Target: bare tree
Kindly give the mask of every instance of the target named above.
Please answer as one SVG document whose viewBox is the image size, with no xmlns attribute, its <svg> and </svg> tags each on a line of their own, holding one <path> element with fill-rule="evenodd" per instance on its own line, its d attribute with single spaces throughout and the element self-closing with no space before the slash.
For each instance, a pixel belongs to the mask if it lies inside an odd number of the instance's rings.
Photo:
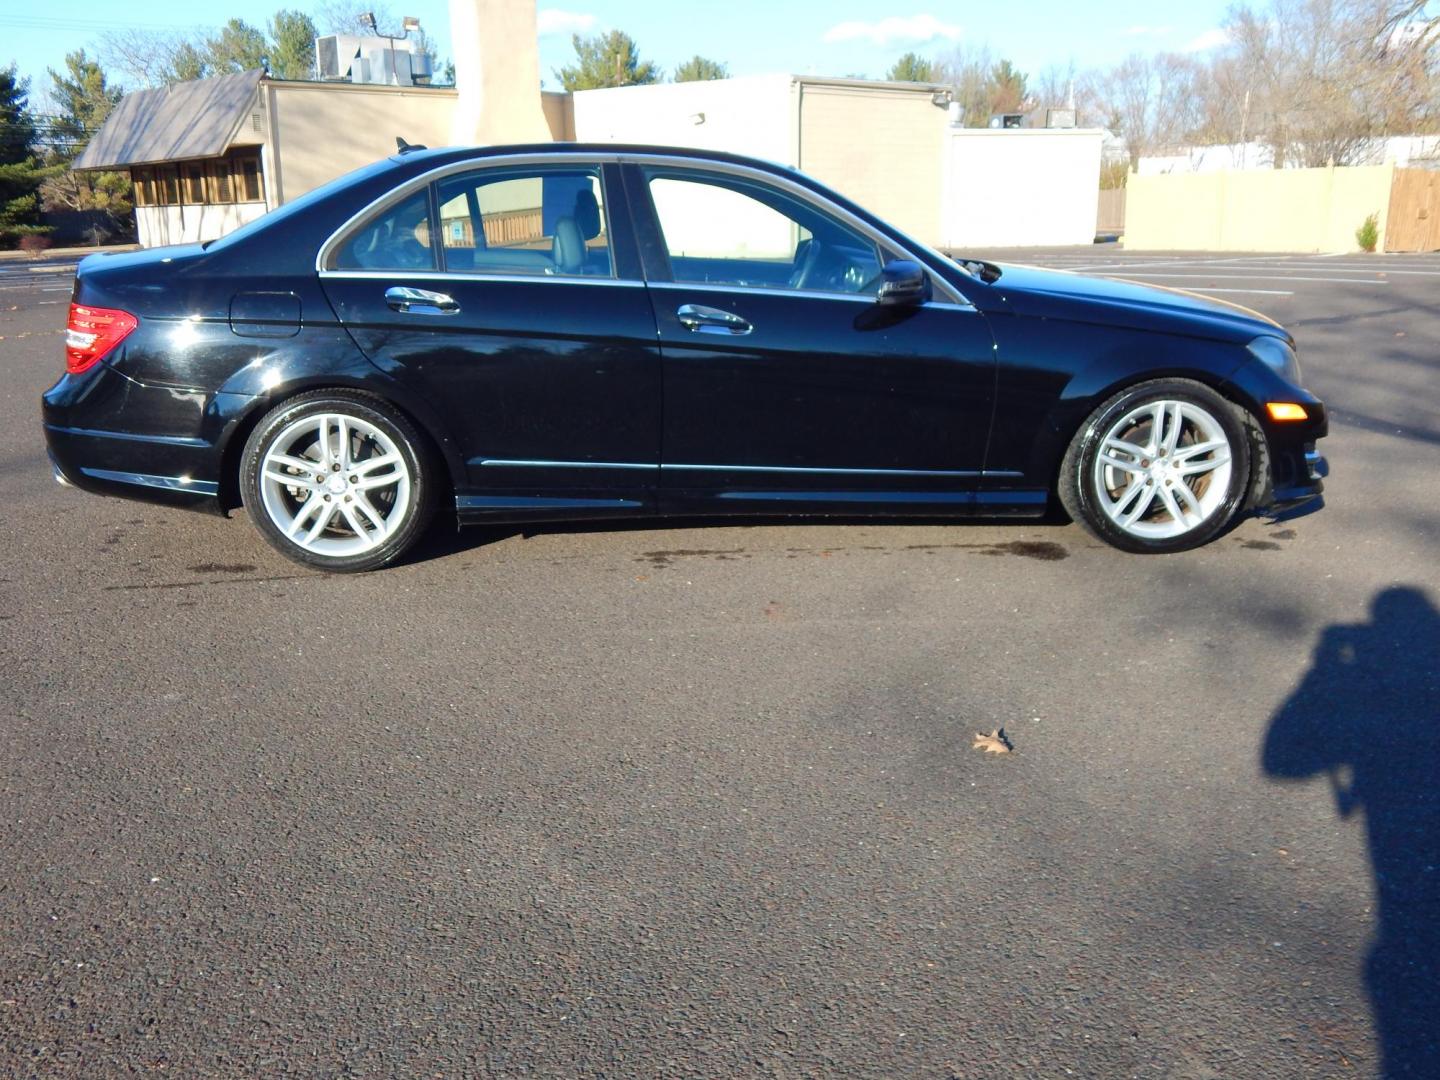
<svg viewBox="0 0 1440 1080">
<path fill-rule="evenodd" d="M 203 77 L 210 73 L 206 57 L 206 45 L 203 36 L 132 29 L 118 31 L 107 36 L 98 51 L 102 62 L 108 67 L 121 73 L 126 84 L 143 88 L 152 88 Z"/>
<path fill-rule="evenodd" d="M 1112 69 L 1092 81 L 1087 94 L 1108 127 L 1124 139 L 1132 170 L 1142 157 L 1162 149 L 1170 149 L 1192 138 L 1200 127 L 1202 112 L 1199 104 L 1205 82 L 1204 67 L 1191 57 L 1174 53 L 1144 54 L 1134 53 Z"/>
<path fill-rule="evenodd" d="M 995 57 L 988 47 L 961 45 L 934 62 L 934 77 L 936 81 L 946 83 L 951 87 L 954 100 L 960 104 L 963 124 L 971 127 L 984 126 L 992 114 L 990 91 L 990 77 L 995 65 Z"/>
<path fill-rule="evenodd" d="M 1070 60 L 1068 64 L 1046 66 L 1030 83 L 1029 105 L 1030 111 L 1027 122 L 1034 126 L 1044 126 L 1047 112 L 1052 109 L 1078 108 L 1080 80 L 1074 62 Z"/>
<path fill-rule="evenodd" d="M 1314 166 L 1355 164 L 1373 160 L 1384 136 L 1432 130 L 1440 115 L 1436 102 L 1435 40 L 1424 23 L 1420 35 L 1397 35 L 1397 28 L 1412 25 L 1385 0 L 1272 0 L 1264 9 L 1243 4 L 1231 9 L 1226 26 L 1231 41 L 1224 60 L 1231 97 L 1244 93 L 1243 135 L 1266 144 L 1276 167 L 1292 164 Z M 1407 4 L 1409 14 L 1423 13 L 1425 5 Z"/>
</svg>

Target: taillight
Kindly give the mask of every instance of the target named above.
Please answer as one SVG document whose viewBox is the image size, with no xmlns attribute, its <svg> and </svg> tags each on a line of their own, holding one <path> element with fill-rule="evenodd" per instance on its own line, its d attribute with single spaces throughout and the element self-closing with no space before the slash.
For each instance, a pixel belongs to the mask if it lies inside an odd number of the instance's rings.
<svg viewBox="0 0 1440 1080">
<path fill-rule="evenodd" d="M 71 302 L 66 333 L 66 370 L 78 374 L 94 366 L 124 340 L 139 325 L 136 317 L 122 310 L 86 306 Z"/>
</svg>

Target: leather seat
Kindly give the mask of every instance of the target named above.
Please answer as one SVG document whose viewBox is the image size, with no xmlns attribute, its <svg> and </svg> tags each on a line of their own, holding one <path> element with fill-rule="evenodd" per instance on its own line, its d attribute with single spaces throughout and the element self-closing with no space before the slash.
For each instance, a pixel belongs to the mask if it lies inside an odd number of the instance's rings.
<svg viewBox="0 0 1440 1080">
<path fill-rule="evenodd" d="M 573 217 L 560 217 L 555 223 L 552 247 L 552 256 L 558 274 L 582 274 L 584 270 L 586 251 L 584 238 L 581 230 Z"/>
</svg>

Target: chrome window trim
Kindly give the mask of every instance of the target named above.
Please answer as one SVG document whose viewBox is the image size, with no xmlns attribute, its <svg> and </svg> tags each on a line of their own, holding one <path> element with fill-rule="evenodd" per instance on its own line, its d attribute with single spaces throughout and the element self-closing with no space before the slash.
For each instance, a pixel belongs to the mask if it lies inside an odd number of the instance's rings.
<svg viewBox="0 0 1440 1080">
<path fill-rule="evenodd" d="M 648 288 L 690 291 L 735 293 L 830 299 L 859 302 L 867 306 L 875 306 L 877 302 L 874 296 L 867 294 L 847 293 L 817 290 L 801 290 L 783 286 L 768 287 L 763 286 L 732 285 L 711 283 L 648 282 Z"/>
<path fill-rule="evenodd" d="M 430 170 L 381 195 L 348 219 L 321 244 L 315 260 L 315 269 L 319 275 L 338 273 L 377 273 L 393 275 L 408 272 L 402 269 L 374 271 L 342 271 L 326 265 L 352 231 L 369 221 L 371 217 L 402 201 L 416 191 L 453 175 L 493 166 L 523 167 L 527 165 L 558 165 L 564 167 L 593 164 L 602 193 L 607 240 L 610 234 L 608 213 L 604 209 L 610 205 L 611 194 L 606 186 L 601 166 L 617 162 L 619 156 L 612 154 L 591 154 L 563 150 L 558 152 L 499 155 L 456 162 Z M 611 249 L 611 280 L 618 281 L 618 269 Z M 431 272 L 447 277 L 460 277 L 437 269 Z M 439 250 L 444 248 L 443 237 L 439 237 Z M 534 275 L 540 278 L 562 275 Z"/>
<path fill-rule="evenodd" d="M 315 262 L 316 273 L 332 272 L 327 264 L 334 250 L 353 227 L 420 188 L 457 173 L 499 167 L 552 164 L 592 164 L 598 168 L 606 164 L 650 165 L 731 175 L 773 185 L 842 221 L 879 245 L 925 267 L 934 285 L 955 306 L 972 311 L 976 308 L 932 267 L 929 260 L 920 257 L 896 238 L 882 233 L 846 209 L 831 202 L 804 185 L 771 170 L 704 158 L 652 153 L 595 152 L 560 148 L 553 151 L 498 155 L 473 158 L 436 167 L 412 178 L 376 199 L 346 220 L 320 247 Z M 605 192 L 608 206 L 611 193 Z"/>
<path fill-rule="evenodd" d="M 642 280 L 609 277 L 603 278 L 582 275 L 516 274 L 491 274 L 460 272 L 388 270 L 324 270 L 319 272 L 321 279 L 394 280 L 399 276 L 409 280 L 447 282 L 463 281 L 484 282 L 525 283 L 542 282 L 642 288 L 646 285 Z"/>
</svg>

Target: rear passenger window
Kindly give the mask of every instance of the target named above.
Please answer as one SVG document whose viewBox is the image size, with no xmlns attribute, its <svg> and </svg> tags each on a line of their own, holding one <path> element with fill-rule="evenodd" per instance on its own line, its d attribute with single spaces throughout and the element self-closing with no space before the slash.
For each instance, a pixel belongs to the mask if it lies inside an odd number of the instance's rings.
<svg viewBox="0 0 1440 1080">
<path fill-rule="evenodd" d="M 349 270 L 436 270 L 436 260 L 430 234 L 428 189 L 423 190 L 382 212 L 356 232 L 342 247 L 335 261 L 335 268 Z"/>
<path fill-rule="evenodd" d="M 529 274 L 548 276 L 613 276 L 600 180 L 597 171 L 572 169 L 503 170 L 493 169 L 459 175 L 439 183 L 440 230 L 447 271 L 460 273 Z"/>
</svg>

